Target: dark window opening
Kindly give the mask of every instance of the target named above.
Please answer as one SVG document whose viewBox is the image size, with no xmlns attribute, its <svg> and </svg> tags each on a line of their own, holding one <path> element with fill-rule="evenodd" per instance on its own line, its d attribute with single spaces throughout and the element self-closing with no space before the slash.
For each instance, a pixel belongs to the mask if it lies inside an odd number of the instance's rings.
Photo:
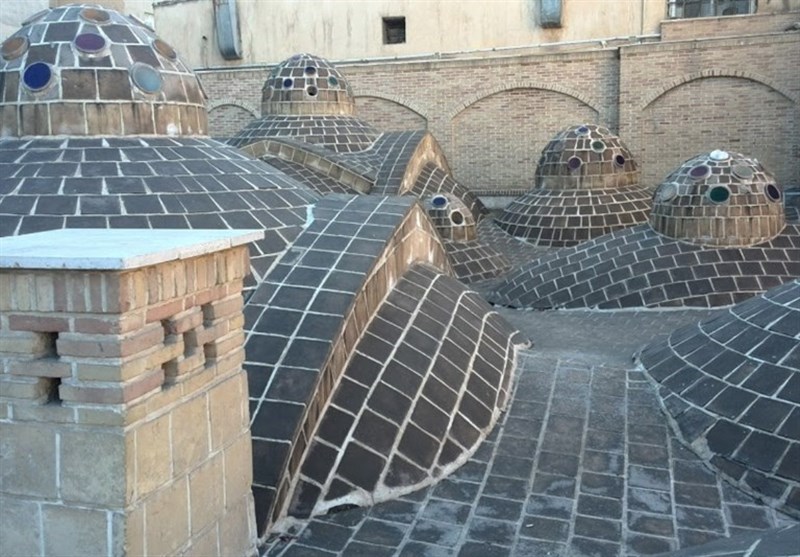
<svg viewBox="0 0 800 557">
<path fill-rule="evenodd" d="M 401 44 L 406 42 L 406 28 L 405 17 L 385 17 L 382 19 L 383 23 L 383 44 Z"/>
<path fill-rule="evenodd" d="M 734 15 L 751 14 L 756 12 L 756 0 L 668 0 L 668 11 L 669 17 L 673 19 L 680 18 L 689 18 L 723 16 Z"/>
</svg>

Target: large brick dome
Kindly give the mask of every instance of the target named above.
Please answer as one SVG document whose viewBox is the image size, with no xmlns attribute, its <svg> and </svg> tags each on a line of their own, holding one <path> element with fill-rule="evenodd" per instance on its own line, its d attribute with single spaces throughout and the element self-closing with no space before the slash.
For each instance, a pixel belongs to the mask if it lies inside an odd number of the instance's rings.
<svg viewBox="0 0 800 557">
<path fill-rule="evenodd" d="M 87 135 L 162 135 L 173 136 L 204 135 L 208 129 L 204 95 L 197 79 L 180 59 L 174 49 L 141 23 L 120 13 L 91 6 L 70 5 L 43 11 L 29 18 L 18 31 L 3 42 L 0 63 L 0 83 L 5 83 L 5 97 L 0 99 L 2 114 L 2 136 Z"/>
<path fill-rule="evenodd" d="M 771 174 L 756 160 L 737 153 L 717 150 L 690 158 L 664 180 L 655 192 L 653 207 L 650 217 L 651 226 L 658 232 L 671 238 L 698 245 L 723 246 L 750 246 L 773 239 L 784 229 L 785 221 L 782 191 Z"/>
</svg>

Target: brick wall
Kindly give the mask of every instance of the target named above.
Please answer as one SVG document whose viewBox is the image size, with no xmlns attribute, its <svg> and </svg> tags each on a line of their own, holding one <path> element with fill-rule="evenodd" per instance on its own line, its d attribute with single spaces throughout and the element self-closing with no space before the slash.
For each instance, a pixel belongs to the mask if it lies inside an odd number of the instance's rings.
<svg viewBox="0 0 800 557">
<path fill-rule="evenodd" d="M 616 129 L 642 165 L 645 183 L 653 183 L 690 156 L 722 145 L 762 159 L 783 184 L 800 183 L 800 106 L 800 74 L 789 69 L 800 67 L 800 33 L 795 31 L 730 38 L 711 38 L 603 48 L 595 46 L 555 53 L 543 49 L 539 54 L 503 55 L 442 60 L 381 62 L 339 65 L 360 97 L 356 109 L 365 118 L 387 128 L 422 127 L 421 114 L 445 152 L 458 180 L 479 191 L 529 188 L 534 167 L 545 141 L 560 129 L 587 119 Z M 779 19 L 800 19 L 800 11 L 787 14 L 666 22 L 664 26 L 683 26 L 699 35 L 740 33 L 741 22 L 754 21 L 755 30 L 771 30 Z M 267 70 L 255 69 L 242 83 L 252 83 L 252 90 L 234 91 L 243 86 L 230 80 L 230 72 L 204 72 L 201 76 L 211 99 L 231 95 L 253 100 L 261 93 L 258 78 Z M 694 74 L 709 74 L 703 80 L 691 79 Z"/>
<path fill-rule="evenodd" d="M 379 130 L 386 131 L 397 131 L 426 129 L 427 125 L 426 118 L 404 105 L 394 101 L 370 96 L 356 96 L 356 103 L 358 116 Z"/>
<path fill-rule="evenodd" d="M 259 116 L 244 108 L 234 104 L 223 104 L 215 107 L 209 110 L 209 127 L 212 137 L 227 139 L 233 137 L 249 123 Z"/>
<path fill-rule="evenodd" d="M 800 73 L 786 70 L 800 67 L 800 33 L 745 38 L 679 42 L 627 47 L 621 50 L 621 114 L 620 133 L 633 148 L 643 167 L 643 181 L 648 184 L 656 184 L 685 160 L 697 154 L 718 148 L 736 151 L 758 158 L 784 184 L 800 183 Z"/>
</svg>

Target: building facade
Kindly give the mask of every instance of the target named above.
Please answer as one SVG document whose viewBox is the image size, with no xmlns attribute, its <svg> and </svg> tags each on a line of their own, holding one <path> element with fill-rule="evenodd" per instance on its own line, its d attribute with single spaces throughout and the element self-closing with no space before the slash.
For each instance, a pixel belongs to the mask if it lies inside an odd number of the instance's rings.
<svg viewBox="0 0 800 557">
<path fill-rule="evenodd" d="M 747 153 L 764 163 L 784 186 L 799 183 L 800 174 L 800 72 L 789 70 L 800 66 L 800 10 L 771 12 L 766 9 L 776 4 L 762 1 L 753 15 L 674 19 L 660 22 L 658 36 L 624 39 L 401 59 L 378 59 L 337 63 L 355 90 L 357 114 L 380 129 L 429 129 L 440 142 L 459 182 L 482 194 L 511 195 L 530 188 L 540 152 L 553 135 L 568 126 L 584 122 L 601 124 L 618 133 L 641 164 L 643 186 L 655 186 L 674 168 L 697 153 L 720 148 Z M 209 98 L 211 135 L 229 138 L 258 115 L 261 90 L 272 66 L 265 64 L 203 68 L 198 72 Z M 779 6 L 787 8 L 799 7 L 786 1 Z"/>
</svg>

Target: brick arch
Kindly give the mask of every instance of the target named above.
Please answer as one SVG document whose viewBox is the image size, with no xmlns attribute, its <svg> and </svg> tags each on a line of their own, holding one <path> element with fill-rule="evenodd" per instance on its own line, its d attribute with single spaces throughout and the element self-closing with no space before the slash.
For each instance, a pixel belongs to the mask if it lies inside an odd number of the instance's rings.
<svg viewBox="0 0 800 557">
<path fill-rule="evenodd" d="M 377 90 L 368 88 L 364 89 L 359 88 L 354 91 L 356 97 L 372 97 L 393 102 L 401 106 L 414 112 L 421 117 L 428 121 L 429 119 L 427 112 L 421 105 L 410 99 L 399 95 L 390 94 Z"/>
<path fill-rule="evenodd" d="M 460 113 L 472 105 L 490 96 L 503 92 L 518 89 L 537 89 L 557 92 L 573 98 L 583 103 L 593 110 L 599 115 L 601 111 L 598 107 L 600 106 L 597 101 L 577 90 L 554 83 L 528 80 L 511 82 L 480 89 L 474 94 L 459 102 L 446 112 L 446 119 L 450 121 L 454 120 Z"/>
<path fill-rule="evenodd" d="M 772 80 L 764 76 L 752 72 L 740 70 L 714 69 L 708 69 L 701 71 L 683 75 L 663 84 L 647 97 L 641 106 L 641 110 L 645 110 L 657 100 L 670 91 L 690 82 L 702 79 L 717 77 L 726 77 L 739 78 L 759 83 L 766 86 L 780 94 L 795 104 L 799 104 L 798 98 L 791 92 L 786 90 Z"/>
<path fill-rule="evenodd" d="M 213 100 L 207 104 L 208 113 L 215 109 L 224 106 L 233 106 L 244 109 L 248 112 L 255 118 L 259 117 L 260 111 L 258 107 L 252 102 L 226 97 Z"/>
</svg>

